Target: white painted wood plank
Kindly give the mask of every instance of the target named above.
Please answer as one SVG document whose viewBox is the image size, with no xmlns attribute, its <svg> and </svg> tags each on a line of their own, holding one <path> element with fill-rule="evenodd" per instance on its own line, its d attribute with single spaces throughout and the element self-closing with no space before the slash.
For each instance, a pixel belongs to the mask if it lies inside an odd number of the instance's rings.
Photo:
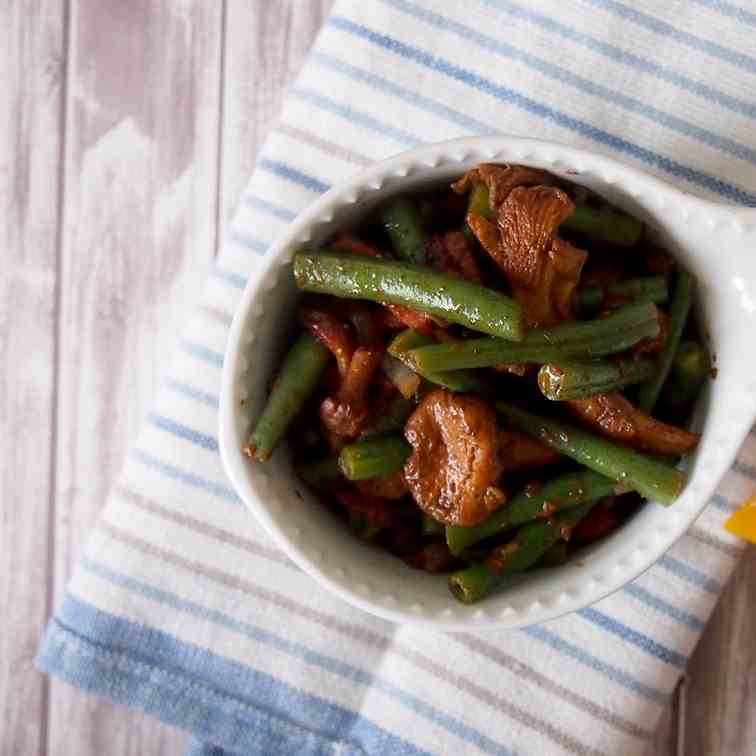
<svg viewBox="0 0 756 756">
<path fill-rule="evenodd" d="M 64 225 L 62 245 L 59 395 L 56 503 L 56 601 L 62 598 L 66 582 L 152 398 L 161 369 L 215 251 L 223 3 L 197 3 L 172 0 L 71 0 Z M 77 756 L 182 753 L 187 737 L 153 720 L 81 694 L 54 681 L 50 697 L 49 754 Z"/>
<path fill-rule="evenodd" d="M 688 668 L 687 712 L 685 734 L 686 756 L 750 756 L 756 753 L 756 707 L 753 700 L 756 692 L 756 548 L 751 547 L 737 569 L 720 602 L 697 648 Z"/>
<path fill-rule="evenodd" d="M 227 0 L 227 34 L 225 68 L 224 120 L 221 198 L 222 221 L 227 224 L 252 172 L 261 144 L 277 120 L 286 89 L 299 71 L 334 0 L 282 0 L 276 3 L 265 0 Z"/>
<path fill-rule="evenodd" d="M 59 226 L 58 195 L 64 32 L 64 6 L 56 0 L 1 4 L 0 9 L 0 237 L 0 431 L 3 441 L 0 457 L 0 604 L 3 608 L 0 632 L 0 755 L 44 753 L 46 722 L 47 682 L 32 666 L 32 660 L 48 614 L 52 555 L 49 522 L 51 495 L 51 433 L 55 402 L 54 384 L 56 289 L 56 251 Z"/>
</svg>

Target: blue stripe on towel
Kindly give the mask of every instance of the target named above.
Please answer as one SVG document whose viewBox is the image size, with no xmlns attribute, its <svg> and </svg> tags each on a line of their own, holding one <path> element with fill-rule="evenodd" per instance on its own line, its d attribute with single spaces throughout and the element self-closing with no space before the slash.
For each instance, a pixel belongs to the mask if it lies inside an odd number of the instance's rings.
<svg viewBox="0 0 756 756">
<path fill-rule="evenodd" d="M 190 399 L 207 405 L 217 410 L 220 402 L 218 396 L 208 393 L 183 382 L 172 379 L 168 379 L 165 384 L 167 388 Z"/>
<path fill-rule="evenodd" d="M 641 587 L 635 581 L 626 585 L 623 589 L 624 592 L 640 601 L 646 605 L 655 609 L 661 613 L 697 631 L 702 631 L 705 626 L 704 621 L 698 617 L 673 605 L 660 597 Z"/>
<path fill-rule="evenodd" d="M 531 53 L 519 49 L 506 42 L 405 0 L 382 0 L 386 3 L 444 31 L 454 34 L 481 47 L 486 50 L 519 62 L 536 71 L 604 102 L 619 106 L 627 111 L 640 115 L 655 123 L 659 123 L 671 130 L 696 140 L 714 149 L 756 165 L 756 150 L 711 130 L 700 127 L 679 115 L 666 112 L 633 97 L 623 91 L 611 89 L 588 78 L 576 74 L 563 66 L 551 62 Z"/>
<path fill-rule="evenodd" d="M 260 169 L 273 174 L 279 177 L 300 185 L 309 190 L 319 193 L 323 193 L 329 189 L 329 185 L 304 173 L 297 169 L 282 162 L 263 157 L 259 159 L 257 166 Z"/>
<path fill-rule="evenodd" d="M 253 195 L 248 195 L 244 197 L 243 202 L 250 207 L 263 212 L 287 222 L 293 220 L 297 215 L 289 209 L 277 204 Z"/>
<path fill-rule="evenodd" d="M 641 682 L 625 671 L 594 656 L 589 652 L 562 638 L 544 625 L 540 625 L 523 629 L 523 633 L 544 643 L 554 650 L 597 672 L 613 682 L 646 698 L 665 705 L 669 697 L 665 693 Z"/>
<path fill-rule="evenodd" d="M 234 490 L 222 484 L 214 482 L 196 474 L 165 462 L 151 454 L 137 448 L 133 453 L 134 458 L 143 464 L 155 470 L 169 478 L 235 504 L 242 504 L 241 500 Z"/>
<path fill-rule="evenodd" d="M 230 284 L 235 288 L 242 290 L 245 288 L 248 280 L 246 276 L 230 271 L 224 270 L 216 266 L 211 271 L 211 275 L 216 278 Z"/>
<path fill-rule="evenodd" d="M 722 588 L 719 582 L 679 560 L 672 557 L 667 553 L 658 560 L 657 564 L 676 576 L 702 588 L 706 591 L 713 594 L 717 594 Z"/>
<path fill-rule="evenodd" d="M 215 437 L 202 433 L 172 419 L 153 412 L 148 417 L 148 422 L 154 426 L 179 438 L 199 446 L 207 450 L 217 453 L 219 449 L 218 442 Z"/>
<path fill-rule="evenodd" d="M 704 172 L 682 164 L 670 158 L 624 139 L 578 118 L 566 114 L 538 101 L 476 74 L 441 57 L 404 43 L 339 16 L 332 16 L 327 23 L 362 38 L 371 43 L 440 73 L 532 114 L 552 122 L 568 130 L 625 154 L 676 177 L 698 185 L 742 204 L 756 206 L 756 195 Z"/>
<path fill-rule="evenodd" d="M 581 617 L 620 638 L 626 642 L 673 666 L 683 668 L 687 662 L 686 657 L 666 647 L 644 634 L 605 614 L 592 607 L 588 607 L 577 611 Z"/>
<path fill-rule="evenodd" d="M 446 106 L 430 98 L 419 94 L 394 82 L 366 70 L 345 62 L 333 56 L 318 52 L 313 52 L 312 57 L 313 61 L 325 67 L 343 74 L 347 76 L 354 81 L 360 82 L 428 112 L 432 113 L 473 133 L 480 134 L 490 134 L 496 131 L 492 126 L 476 119 L 462 112 Z"/>
<path fill-rule="evenodd" d="M 220 368 L 223 366 L 223 354 L 209 348 L 205 345 L 190 341 L 183 341 L 181 346 L 184 351 L 190 355 L 206 362 Z"/>
<path fill-rule="evenodd" d="M 474 728 L 428 704 L 381 677 L 283 637 L 268 630 L 199 604 L 116 572 L 105 566 L 91 560 L 84 560 L 82 566 L 103 579 L 153 601 L 170 607 L 176 611 L 213 624 L 244 636 L 262 645 L 362 687 L 378 690 L 399 703 L 403 707 L 484 752 L 501 756 L 514 756 L 511 750 L 487 737 Z M 133 651 L 149 662 L 166 666 L 160 643 L 166 635 L 146 628 L 133 639 Z M 63 621 L 77 628 L 87 627 L 86 619 L 80 616 L 76 605 L 72 604 L 66 612 L 66 606 L 61 614 Z M 217 672 L 208 676 L 212 680 L 223 680 L 229 693 L 236 695 L 239 691 L 238 679 L 219 676 Z M 284 697 L 280 701 L 268 700 L 268 709 L 273 708 L 281 712 L 293 713 L 290 707 L 293 702 Z M 117 635 L 113 626 L 102 630 L 102 637 L 111 643 L 117 637 L 122 647 L 132 639 Z M 202 675 L 204 666 L 194 658 L 183 665 L 190 675 Z M 311 714 L 315 724 L 324 713 L 318 706 Z M 241 670 L 253 675 L 265 674 L 245 666 Z M 349 732 L 339 726 L 334 732 Z M 272 678 L 273 682 L 283 683 Z M 257 690 L 264 686 L 256 685 Z"/>
<path fill-rule="evenodd" d="M 79 686 L 122 703 L 140 707 L 164 721 L 190 728 L 194 735 L 229 750 L 240 753 L 286 756 L 293 753 L 314 756 L 338 752 L 354 756 L 364 756 L 364 751 L 421 756 L 424 752 L 351 710 L 295 688 L 274 677 L 155 629 L 113 616 L 69 595 L 57 620 L 53 621 L 43 653 L 36 659 L 38 665 Z"/>
<path fill-rule="evenodd" d="M 369 130 L 392 139 L 403 146 L 411 147 L 420 144 L 420 139 L 407 131 L 386 123 L 352 107 L 341 103 L 323 94 L 301 86 L 292 89 L 290 94 L 295 97 L 315 106 L 332 113 L 350 122 L 361 126 Z"/>
<path fill-rule="evenodd" d="M 756 103 L 740 99 L 706 83 L 693 79 L 677 70 L 636 53 L 611 44 L 599 38 L 578 30 L 574 27 L 538 13 L 508 0 L 478 0 L 489 6 L 506 13 L 515 18 L 529 22 L 549 32 L 622 65 L 670 83 L 679 88 L 692 93 L 716 105 L 751 118 L 756 118 Z"/>
<path fill-rule="evenodd" d="M 748 10 L 736 6 L 724 0 L 692 0 L 692 2 L 720 13 L 721 14 L 734 19 L 744 24 L 756 27 L 756 14 Z"/>
<path fill-rule="evenodd" d="M 670 24 L 615 0 L 585 0 L 589 3 L 612 13 L 623 19 L 630 21 L 659 35 L 673 40 L 692 49 L 696 50 L 729 63 L 751 73 L 756 73 L 756 59 L 713 42 L 676 28 Z"/>
</svg>

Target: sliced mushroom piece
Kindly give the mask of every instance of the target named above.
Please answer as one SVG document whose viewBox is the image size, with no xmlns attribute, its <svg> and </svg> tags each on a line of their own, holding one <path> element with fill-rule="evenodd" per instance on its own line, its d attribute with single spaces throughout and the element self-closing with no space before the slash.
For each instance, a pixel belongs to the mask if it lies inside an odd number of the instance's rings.
<svg viewBox="0 0 756 756">
<path fill-rule="evenodd" d="M 496 485 L 500 470 L 498 455 L 498 439 L 499 431 L 495 411 L 490 404 L 478 398 L 452 394 L 443 390 L 435 390 L 426 396 L 405 425 L 405 436 L 414 450 L 404 467 L 405 478 L 416 504 L 431 517 L 445 524 L 467 526 L 478 524 L 504 503 L 505 495 Z"/>
<path fill-rule="evenodd" d="M 562 456 L 533 437 L 521 432 L 507 429 L 501 431 L 499 437 L 499 455 L 501 470 L 503 474 L 539 468 L 560 461 Z"/>
<path fill-rule="evenodd" d="M 300 319 L 302 323 L 313 336 L 322 342 L 325 347 L 334 355 L 342 380 L 348 371 L 350 363 L 356 347 L 355 342 L 348 325 L 340 320 L 336 315 L 324 308 L 316 307 L 305 307 L 300 310 Z"/>
<path fill-rule="evenodd" d="M 500 206 L 507 198 L 512 189 L 519 186 L 544 186 L 553 185 L 556 180 L 554 176 L 545 171 L 517 164 L 501 164 L 483 163 L 469 171 L 460 179 L 451 186 L 452 190 L 459 194 L 467 193 L 471 188 L 474 182 L 481 181 L 486 185 L 489 193 L 489 200 L 492 211 L 496 214 Z"/>
<path fill-rule="evenodd" d="M 430 266 L 442 272 L 460 277 L 475 283 L 482 283 L 482 275 L 475 256 L 471 241 L 464 233 L 457 231 L 452 231 L 432 236 L 427 246 L 427 259 Z"/>
<path fill-rule="evenodd" d="M 530 326 L 546 326 L 573 319 L 572 297 L 587 257 L 586 252 L 555 236 L 559 226 L 573 211 L 574 205 L 568 196 L 559 189 L 541 186 L 528 188 L 520 186 L 512 189 L 498 210 L 495 224 L 473 213 L 467 221 L 486 251 L 506 276 L 513 294 L 524 305 Z"/>
<path fill-rule="evenodd" d="M 574 400 L 567 402 L 572 412 L 603 435 L 628 445 L 651 453 L 675 455 L 690 452 L 698 443 L 701 436 L 662 422 L 650 416 L 633 406 L 625 397 L 618 393 L 596 395 L 587 399 Z"/>
<path fill-rule="evenodd" d="M 409 491 L 403 472 L 401 470 L 390 475 L 356 482 L 356 485 L 360 492 L 370 498 L 393 501 L 403 498 Z"/>
<path fill-rule="evenodd" d="M 354 353 L 336 395 L 325 398 L 320 407 L 320 418 L 327 431 L 338 436 L 353 438 L 366 429 L 372 420 L 373 414 L 370 399 L 370 389 L 373 378 L 381 364 L 384 352 L 382 348 L 370 347 L 359 347 Z"/>
</svg>

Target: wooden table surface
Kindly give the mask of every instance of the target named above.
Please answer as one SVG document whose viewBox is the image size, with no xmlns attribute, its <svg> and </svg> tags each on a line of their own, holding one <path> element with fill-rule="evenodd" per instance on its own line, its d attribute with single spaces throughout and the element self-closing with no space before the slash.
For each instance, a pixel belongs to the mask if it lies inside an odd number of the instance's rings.
<svg viewBox="0 0 756 756">
<path fill-rule="evenodd" d="M 5 441 L 0 466 L 2 525 L 0 532 L 0 596 L 5 610 L 0 621 L 0 754 L 107 755 L 181 754 L 188 743 L 184 734 L 141 715 L 84 695 L 35 671 L 30 663 L 49 614 L 62 598 L 66 582 L 151 399 L 160 374 L 161 359 L 175 339 L 252 167 L 263 139 L 275 121 L 284 88 L 298 70 L 332 0 L 5 0 L 0 6 L 1 101 L 0 220 L 4 250 L 0 281 L 0 431 Z M 756 753 L 756 550 L 750 550 L 727 590 L 688 669 L 687 703 L 680 717 L 672 706 L 648 755 L 672 756 L 682 736 L 686 755 L 744 756 Z"/>
</svg>

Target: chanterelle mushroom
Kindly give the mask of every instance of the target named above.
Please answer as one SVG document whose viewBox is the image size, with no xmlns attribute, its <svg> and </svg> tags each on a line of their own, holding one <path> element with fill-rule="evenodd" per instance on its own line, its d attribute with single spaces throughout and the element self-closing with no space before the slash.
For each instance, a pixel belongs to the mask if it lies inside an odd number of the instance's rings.
<svg viewBox="0 0 756 756">
<path fill-rule="evenodd" d="M 700 436 L 662 422 L 641 411 L 619 393 L 592 396 L 586 399 L 574 400 L 567 402 L 573 412 L 603 435 L 642 450 L 660 454 L 683 454 L 692 450 L 700 440 Z"/>
<path fill-rule="evenodd" d="M 405 478 L 416 503 L 425 512 L 438 521 L 452 525 L 471 526 L 483 521 L 492 511 L 502 505 L 505 499 L 503 492 L 495 485 L 500 469 L 498 457 L 499 433 L 495 412 L 491 405 L 479 398 L 454 395 L 439 388 L 426 396 L 405 425 L 405 436 L 414 450 L 404 468 Z"/>
<path fill-rule="evenodd" d="M 372 409 L 369 394 L 372 380 L 381 363 L 383 356 L 383 348 L 367 347 L 357 347 L 352 357 L 337 393 L 324 399 L 320 407 L 320 417 L 323 424 L 329 432 L 338 436 L 355 437 L 369 425 L 372 418 Z"/>
<path fill-rule="evenodd" d="M 480 181 L 486 185 L 489 193 L 489 200 L 492 211 L 496 216 L 501 205 L 506 199 L 513 188 L 520 186 L 552 185 L 554 181 L 554 176 L 545 171 L 517 164 L 505 164 L 483 163 L 468 172 L 451 186 L 452 190 L 459 194 L 467 193 L 475 181 Z"/>
<path fill-rule="evenodd" d="M 573 318 L 572 294 L 579 281 L 582 268 L 587 258 L 587 253 L 556 236 L 560 224 L 574 211 L 574 205 L 568 196 L 557 188 L 540 186 L 530 187 L 519 186 L 512 189 L 497 210 L 494 223 L 478 215 L 470 214 L 467 221 L 484 248 L 506 275 L 515 298 L 523 304 L 530 324 L 534 326 L 547 326 Z"/>
</svg>

